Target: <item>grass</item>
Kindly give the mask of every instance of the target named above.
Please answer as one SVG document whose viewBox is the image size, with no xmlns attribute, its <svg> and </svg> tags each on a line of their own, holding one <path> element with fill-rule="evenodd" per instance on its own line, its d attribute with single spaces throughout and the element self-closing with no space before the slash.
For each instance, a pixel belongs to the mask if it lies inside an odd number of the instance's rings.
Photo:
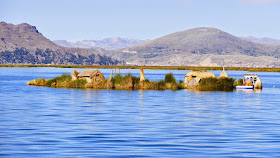
<svg viewBox="0 0 280 158">
<path fill-rule="evenodd" d="M 117 65 L 107 65 L 103 66 L 89 65 L 0 65 L 0 67 L 48 67 L 67 68 L 95 68 L 114 69 L 138 69 L 141 67 L 143 67 L 145 69 L 157 69 L 176 70 L 195 70 L 199 71 L 204 70 L 222 70 L 222 67 L 199 67 L 181 66 L 135 66 L 123 65 L 125 66 Z M 244 67 L 226 67 L 226 70 L 246 71 L 268 72 L 280 72 L 280 68 L 262 68 Z"/>
<path fill-rule="evenodd" d="M 198 86 L 198 90 L 203 91 L 232 91 L 233 89 L 235 79 L 231 78 L 216 78 L 210 77 L 208 78 L 204 78 L 200 81 Z"/>
<path fill-rule="evenodd" d="M 87 80 L 81 79 L 77 80 L 75 80 L 70 82 L 68 85 L 69 88 L 84 88 L 87 82 L 85 81 Z"/>
<path fill-rule="evenodd" d="M 59 77 L 54 78 L 46 81 L 46 86 L 49 87 L 67 87 L 67 85 L 71 80 L 71 76 L 67 74 L 64 74 Z"/>
<path fill-rule="evenodd" d="M 133 84 L 139 84 L 140 80 L 140 77 L 138 77 L 132 76 Z M 146 79 L 146 81 L 150 82 L 149 81 L 149 80 Z"/>
<path fill-rule="evenodd" d="M 179 89 L 184 89 L 184 84 L 182 80 L 180 80 L 178 86 Z"/>
<path fill-rule="evenodd" d="M 157 88 L 162 90 L 167 88 L 166 87 L 165 81 L 161 80 L 156 82 L 155 83 Z"/>
<path fill-rule="evenodd" d="M 150 81 L 147 79 L 144 81 L 140 82 L 140 78 L 138 77 L 133 76 L 130 74 L 123 76 L 119 74 L 118 74 L 113 77 L 112 76 L 111 82 L 116 89 L 130 89 L 128 88 L 137 89 L 151 89 L 156 90 L 173 89 L 171 90 L 183 89 L 182 82 L 182 80 L 179 85 L 171 72 L 170 74 L 166 74 L 165 79 L 160 81 Z"/>
<path fill-rule="evenodd" d="M 40 79 L 36 79 L 28 82 L 27 85 L 32 85 L 41 86 L 45 86 L 46 85 L 46 81 L 45 78 L 38 78 Z"/>
<path fill-rule="evenodd" d="M 166 73 L 165 80 L 164 79 L 165 83 L 171 83 L 176 82 L 176 80 L 173 75 L 172 73 L 168 73 L 167 75 Z"/>
<path fill-rule="evenodd" d="M 123 76 L 119 74 L 115 75 L 111 80 L 111 85 L 112 83 L 113 88 L 118 89 L 134 89 L 135 86 L 133 85 L 139 85 L 140 81 L 140 78 L 138 77 L 133 76 L 129 73 L 130 74 L 127 74 Z"/>
<path fill-rule="evenodd" d="M 63 74 L 62 76 L 56 77 L 52 79 L 47 80 L 43 78 L 33 80 L 28 82 L 27 85 L 43 86 L 52 87 L 57 87 L 74 88 L 84 88 L 87 82 L 86 81 L 86 80 L 81 79 L 79 80 L 71 81 L 71 76 L 66 74 Z"/>
<path fill-rule="evenodd" d="M 114 84 L 119 84 L 123 82 L 125 82 L 123 81 L 129 77 L 129 75 L 126 75 L 125 77 L 119 74 L 115 75 L 113 78 L 112 76 L 111 82 Z"/>
</svg>

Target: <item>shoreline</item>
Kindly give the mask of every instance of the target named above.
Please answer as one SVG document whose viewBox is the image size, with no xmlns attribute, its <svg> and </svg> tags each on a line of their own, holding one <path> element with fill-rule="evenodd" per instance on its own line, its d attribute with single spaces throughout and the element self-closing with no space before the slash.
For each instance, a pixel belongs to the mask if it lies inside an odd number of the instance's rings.
<svg viewBox="0 0 280 158">
<path fill-rule="evenodd" d="M 138 69 L 141 67 L 144 69 L 149 69 L 168 70 L 223 70 L 223 68 L 221 67 L 201 67 L 181 66 L 138 66 L 118 65 L 19 65 L 14 65 L 2 64 L 0 67 L 47 67 L 66 68 L 85 68 L 112 69 Z M 248 71 L 267 72 L 280 72 L 280 68 L 262 68 L 242 67 L 226 67 L 227 71 L 233 70 L 236 71 Z"/>
</svg>

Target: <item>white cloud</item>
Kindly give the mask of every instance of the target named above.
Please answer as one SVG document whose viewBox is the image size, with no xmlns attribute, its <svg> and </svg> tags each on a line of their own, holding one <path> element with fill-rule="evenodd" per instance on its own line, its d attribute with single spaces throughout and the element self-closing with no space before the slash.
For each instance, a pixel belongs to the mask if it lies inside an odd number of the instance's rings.
<svg viewBox="0 0 280 158">
<path fill-rule="evenodd" d="M 238 1 L 244 4 L 267 4 L 276 2 L 280 2 L 280 0 L 240 0 Z"/>
</svg>

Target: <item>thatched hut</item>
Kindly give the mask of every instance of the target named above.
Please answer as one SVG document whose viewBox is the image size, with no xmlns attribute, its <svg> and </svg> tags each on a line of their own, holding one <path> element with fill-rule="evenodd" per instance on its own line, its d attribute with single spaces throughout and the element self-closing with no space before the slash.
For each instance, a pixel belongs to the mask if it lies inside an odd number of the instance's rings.
<svg viewBox="0 0 280 158">
<path fill-rule="evenodd" d="M 197 84 L 199 83 L 201 79 L 211 77 L 215 77 L 213 78 L 217 77 L 211 72 L 208 72 L 204 71 L 206 72 L 198 71 L 193 71 L 189 72 L 189 73 L 185 75 L 185 84 L 187 84 L 187 86 L 190 82 L 190 80 L 192 85 L 196 84 L 192 82 L 194 82 L 194 80 Z"/>
<path fill-rule="evenodd" d="M 225 70 L 223 66 L 223 70 L 220 75 L 219 78 L 228 78 L 228 76 L 226 72 L 225 71 Z"/>
<path fill-rule="evenodd" d="M 85 79 L 87 82 L 88 83 L 103 81 L 105 80 L 105 78 L 103 74 L 98 70 L 92 69 L 87 69 L 78 74 L 78 79 Z"/>
</svg>

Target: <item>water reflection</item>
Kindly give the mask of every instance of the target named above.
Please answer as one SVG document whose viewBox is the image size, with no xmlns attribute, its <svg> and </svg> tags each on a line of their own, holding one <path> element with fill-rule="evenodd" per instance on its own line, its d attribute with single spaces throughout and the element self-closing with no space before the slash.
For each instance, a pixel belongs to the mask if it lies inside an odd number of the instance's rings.
<svg viewBox="0 0 280 158">
<path fill-rule="evenodd" d="M 238 91 L 241 92 L 254 93 L 261 93 L 262 91 L 262 89 L 236 89 L 237 93 Z"/>
</svg>

